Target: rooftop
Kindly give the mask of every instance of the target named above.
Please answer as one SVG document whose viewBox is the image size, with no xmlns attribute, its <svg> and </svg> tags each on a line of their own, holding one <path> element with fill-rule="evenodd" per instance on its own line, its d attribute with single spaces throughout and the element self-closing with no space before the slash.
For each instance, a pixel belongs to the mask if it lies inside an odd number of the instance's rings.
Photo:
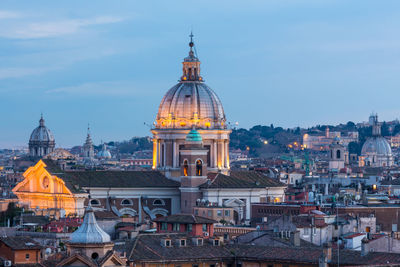
<svg viewBox="0 0 400 267">
<path fill-rule="evenodd" d="M 195 215 L 189 214 L 174 214 L 176 215 L 172 215 L 164 217 L 157 218 L 153 221 L 158 222 L 177 223 L 197 224 L 210 224 L 217 223 L 217 221 L 203 217 Z"/>
</svg>

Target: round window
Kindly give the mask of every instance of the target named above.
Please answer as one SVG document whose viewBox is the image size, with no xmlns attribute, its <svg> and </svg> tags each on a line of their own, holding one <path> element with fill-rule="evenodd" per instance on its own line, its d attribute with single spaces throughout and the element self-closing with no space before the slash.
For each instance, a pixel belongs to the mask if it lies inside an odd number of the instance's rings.
<svg viewBox="0 0 400 267">
<path fill-rule="evenodd" d="M 48 177 L 44 177 L 42 181 L 42 184 L 43 188 L 47 189 L 49 186 L 49 178 Z"/>
</svg>

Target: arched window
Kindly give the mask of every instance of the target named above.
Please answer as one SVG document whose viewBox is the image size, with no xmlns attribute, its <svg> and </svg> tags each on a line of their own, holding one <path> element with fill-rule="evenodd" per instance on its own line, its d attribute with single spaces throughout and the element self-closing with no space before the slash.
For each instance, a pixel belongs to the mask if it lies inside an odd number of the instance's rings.
<svg viewBox="0 0 400 267">
<path fill-rule="evenodd" d="M 341 152 L 342 151 L 338 150 L 337 149 L 336 154 L 337 159 L 340 159 L 341 157 Z"/>
<path fill-rule="evenodd" d="M 153 205 L 158 206 L 165 205 L 165 202 L 161 199 L 156 199 L 153 201 Z"/>
<path fill-rule="evenodd" d="M 95 206 L 99 206 L 100 205 L 100 201 L 97 199 L 91 199 L 90 202 L 91 205 Z"/>
<path fill-rule="evenodd" d="M 184 165 L 183 170 L 184 176 L 188 176 L 188 161 L 186 160 L 184 160 L 183 167 Z"/>
<path fill-rule="evenodd" d="M 133 205 L 133 204 L 132 200 L 128 199 L 124 199 L 121 201 L 121 205 L 127 206 L 128 205 Z"/>
<path fill-rule="evenodd" d="M 196 163 L 196 175 L 198 176 L 202 176 L 202 162 L 201 160 L 197 160 Z"/>
</svg>

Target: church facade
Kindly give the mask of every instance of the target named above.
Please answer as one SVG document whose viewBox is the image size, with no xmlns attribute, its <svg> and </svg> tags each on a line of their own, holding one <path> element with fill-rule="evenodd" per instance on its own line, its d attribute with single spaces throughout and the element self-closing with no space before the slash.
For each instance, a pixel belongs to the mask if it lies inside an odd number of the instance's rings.
<svg viewBox="0 0 400 267">
<path fill-rule="evenodd" d="M 180 168 L 183 163 L 180 153 L 184 146 L 184 142 L 187 135 L 194 126 L 202 136 L 204 148 L 207 150 L 207 169 L 210 171 L 228 173 L 229 169 L 229 135 L 231 131 L 227 126 L 226 119 L 222 103 L 215 92 L 208 86 L 204 83 L 204 79 L 200 74 L 200 62 L 193 51 L 194 43 L 191 36 L 189 55 L 183 61 L 183 73 L 178 84 L 172 87 L 164 96 L 160 104 L 156 118 L 155 126 L 151 131 L 153 135 L 153 168 L 158 170 L 164 172 L 166 176 L 175 178 L 180 176 Z"/>
</svg>

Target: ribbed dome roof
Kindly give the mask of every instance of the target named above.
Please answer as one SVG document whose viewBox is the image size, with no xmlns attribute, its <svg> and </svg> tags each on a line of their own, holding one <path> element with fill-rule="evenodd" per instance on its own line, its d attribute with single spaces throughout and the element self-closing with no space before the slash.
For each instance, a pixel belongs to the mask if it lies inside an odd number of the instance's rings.
<svg viewBox="0 0 400 267">
<path fill-rule="evenodd" d="M 362 152 L 361 153 L 362 155 L 375 154 L 379 155 L 388 156 L 392 155 L 392 153 L 391 148 L 388 142 L 384 137 L 380 136 L 375 136 L 377 137 L 372 137 L 367 139 L 362 148 Z"/>
<path fill-rule="evenodd" d="M 191 128 L 193 124 L 201 128 L 224 128 L 225 116 L 221 101 L 212 89 L 202 82 L 180 82 L 169 90 L 162 99 L 157 116 L 157 121 L 161 121 L 161 125 L 156 125 L 161 128 Z M 173 123 L 173 125 L 168 125 L 169 121 Z"/>
<path fill-rule="evenodd" d="M 41 119 L 39 121 L 39 126 L 32 131 L 29 142 L 54 142 L 55 140 L 53 135 L 49 129 L 45 126 L 45 122 L 43 118 L 42 116 Z"/>
<path fill-rule="evenodd" d="M 103 231 L 97 223 L 92 207 L 88 206 L 85 213 L 84 220 L 82 224 L 76 231 L 71 234 L 69 243 L 88 244 L 97 244 L 106 243 L 110 242 L 110 237 L 107 233 Z"/>
</svg>

